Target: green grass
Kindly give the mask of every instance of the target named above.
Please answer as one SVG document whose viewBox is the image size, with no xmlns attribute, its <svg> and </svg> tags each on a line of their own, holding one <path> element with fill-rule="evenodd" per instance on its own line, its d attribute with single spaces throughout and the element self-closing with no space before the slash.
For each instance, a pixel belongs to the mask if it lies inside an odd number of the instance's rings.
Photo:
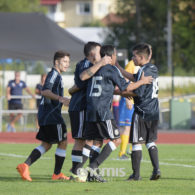
<svg viewBox="0 0 195 195">
<path fill-rule="evenodd" d="M 51 181 L 51 176 L 53 171 L 54 161 L 55 146 L 30 168 L 32 180 L 34 181 L 30 182 L 22 181 L 16 171 L 15 167 L 20 163 L 24 161 L 26 157 L 23 156 L 28 156 L 32 149 L 38 145 L 32 144 L 0 144 L 0 194 L 38 194 L 72 194 L 70 195 L 79 194 L 79 195 L 86 194 L 94 194 L 92 195 L 101 194 L 101 195 L 108 194 L 124 194 L 159 195 L 163 194 L 178 195 L 186 195 L 195 194 L 195 145 L 159 145 L 159 150 L 160 166 L 162 174 L 162 178 L 157 181 L 150 181 L 149 177 L 151 174 L 152 168 L 147 151 L 143 146 L 143 160 L 141 166 L 141 171 L 142 181 L 136 182 L 131 182 L 123 181 L 131 174 L 131 161 L 121 161 L 115 160 L 118 154 L 118 150 L 111 155 L 103 164 L 102 167 L 113 168 L 124 168 L 126 175 L 123 177 L 106 177 L 109 182 L 107 183 L 80 183 L 56 181 Z M 69 175 L 69 170 L 71 166 L 71 151 L 72 145 L 69 145 L 67 152 L 67 156 L 63 168 L 63 172 L 67 175 Z M 6 154 L 24 155 L 21 157 L 6 156 Z"/>
</svg>

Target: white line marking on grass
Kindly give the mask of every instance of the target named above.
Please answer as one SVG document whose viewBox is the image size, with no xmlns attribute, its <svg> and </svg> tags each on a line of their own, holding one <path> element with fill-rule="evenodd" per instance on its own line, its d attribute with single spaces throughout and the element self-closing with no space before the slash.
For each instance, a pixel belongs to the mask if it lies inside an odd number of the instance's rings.
<svg viewBox="0 0 195 195">
<path fill-rule="evenodd" d="M 173 163 L 159 162 L 160 165 L 174 166 L 183 167 L 191 168 L 195 168 L 195 166 L 193 165 L 179 164 Z M 124 160 L 116 159 L 117 158 L 112 158 L 112 160 L 113 160 L 117 161 L 115 160 L 119 161 L 120 160 L 121 162 L 130 161 L 130 159 Z M 142 158 L 142 162 L 147 163 L 151 163 L 151 161 L 147 160 L 143 160 Z"/>
<path fill-rule="evenodd" d="M 0 156 L 6 156 L 10 157 L 23 158 L 27 158 L 27 156 L 14 154 L 10 153 L 0 153 Z M 41 159 L 47 160 L 52 158 L 49 157 L 43 157 Z"/>
</svg>

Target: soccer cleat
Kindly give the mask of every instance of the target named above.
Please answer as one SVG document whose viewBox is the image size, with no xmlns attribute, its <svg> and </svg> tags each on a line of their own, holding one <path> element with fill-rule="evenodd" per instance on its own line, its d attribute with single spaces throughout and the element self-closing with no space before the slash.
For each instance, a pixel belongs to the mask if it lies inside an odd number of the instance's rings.
<svg viewBox="0 0 195 195">
<path fill-rule="evenodd" d="M 94 170 L 94 169 L 88 167 L 87 169 L 88 173 L 87 181 L 90 182 L 99 182 L 104 183 L 108 181 L 104 179 L 99 173 L 99 169 Z"/>
<path fill-rule="evenodd" d="M 131 158 L 124 154 L 118 158 L 120 159 L 118 160 L 129 160 Z"/>
<path fill-rule="evenodd" d="M 21 163 L 23 164 L 19 164 L 16 168 L 19 173 L 21 176 L 23 180 L 32 181 L 31 176 L 30 178 L 29 166 L 25 163 Z"/>
<path fill-rule="evenodd" d="M 161 173 L 160 170 L 155 170 L 157 171 L 154 170 L 151 177 L 150 176 L 150 180 L 157 180 L 161 177 Z"/>
<path fill-rule="evenodd" d="M 66 176 L 62 173 L 61 173 L 57 175 L 55 174 L 53 174 L 52 179 L 53 180 L 69 180 L 70 178 Z"/>
<path fill-rule="evenodd" d="M 83 183 L 86 182 L 86 177 L 88 176 L 79 176 L 75 174 L 72 173 L 70 177 L 70 181 L 79 182 Z"/>
<path fill-rule="evenodd" d="M 132 176 L 131 174 L 127 180 L 128 181 L 137 181 L 141 180 L 141 177 L 139 176 L 135 176 L 133 173 Z"/>
</svg>

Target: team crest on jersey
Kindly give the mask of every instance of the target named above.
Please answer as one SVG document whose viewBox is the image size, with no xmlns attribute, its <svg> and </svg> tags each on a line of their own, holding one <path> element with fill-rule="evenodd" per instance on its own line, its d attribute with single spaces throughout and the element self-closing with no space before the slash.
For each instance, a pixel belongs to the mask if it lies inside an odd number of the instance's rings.
<svg viewBox="0 0 195 195">
<path fill-rule="evenodd" d="M 21 83 L 20 81 L 19 86 L 22 87 L 23 85 L 22 81 Z"/>
<path fill-rule="evenodd" d="M 119 131 L 120 130 L 116 129 L 115 128 L 114 133 L 116 136 L 119 135 Z"/>
<path fill-rule="evenodd" d="M 15 87 L 17 85 L 14 83 L 12 83 L 12 87 Z"/>
</svg>

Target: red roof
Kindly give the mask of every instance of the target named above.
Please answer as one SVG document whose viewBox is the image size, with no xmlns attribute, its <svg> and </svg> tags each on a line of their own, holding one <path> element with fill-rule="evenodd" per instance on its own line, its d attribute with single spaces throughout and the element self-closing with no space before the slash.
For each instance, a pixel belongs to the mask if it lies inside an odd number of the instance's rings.
<svg viewBox="0 0 195 195">
<path fill-rule="evenodd" d="M 105 16 L 102 20 L 102 22 L 104 25 L 108 25 L 113 23 L 120 24 L 126 21 L 125 20 L 125 19 L 121 17 L 116 14 L 112 13 L 109 13 L 109 14 Z"/>
<path fill-rule="evenodd" d="M 62 1 L 60 0 L 40 0 L 41 5 L 54 5 Z"/>
</svg>

